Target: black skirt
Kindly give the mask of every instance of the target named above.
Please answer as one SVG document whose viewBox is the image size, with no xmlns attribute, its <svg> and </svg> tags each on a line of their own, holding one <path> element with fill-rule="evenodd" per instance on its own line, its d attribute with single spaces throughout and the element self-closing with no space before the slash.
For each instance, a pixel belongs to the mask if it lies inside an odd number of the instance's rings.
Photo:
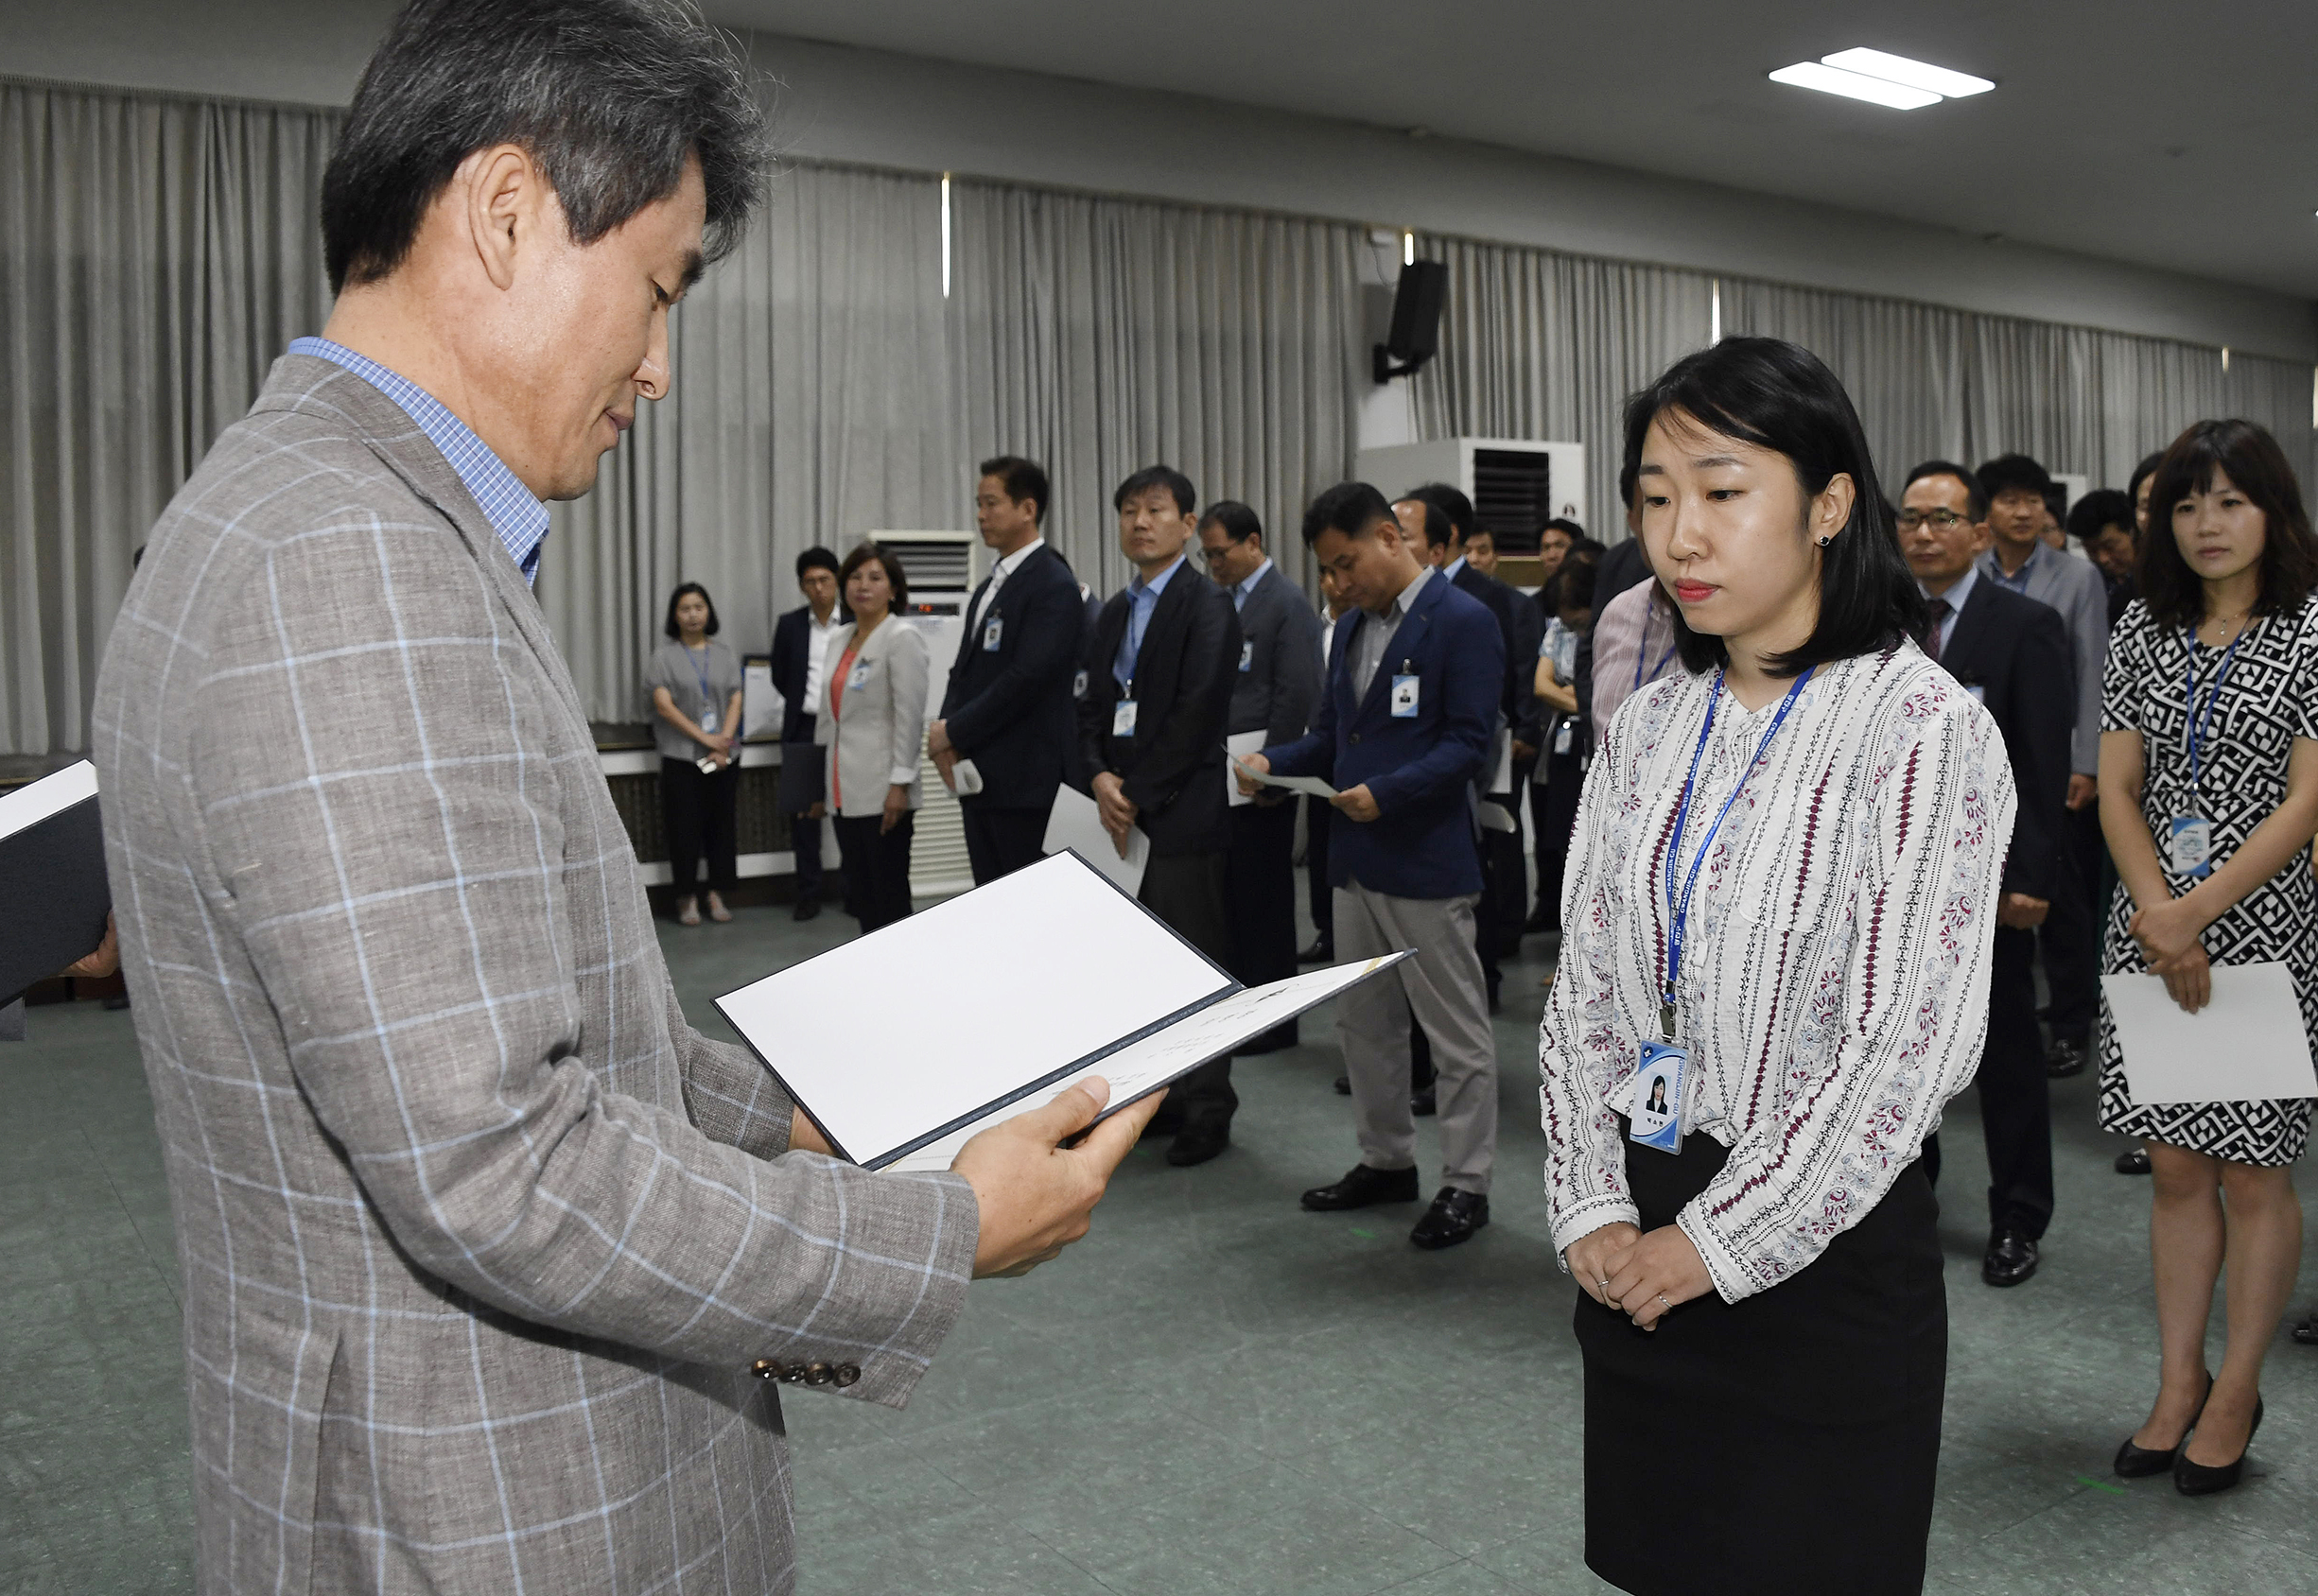
<svg viewBox="0 0 2318 1596">
<path fill-rule="evenodd" d="M 1638 1596 L 1842 1591 L 1847 1596 L 1901 1596 L 1923 1588 L 1943 1401 L 1947 1327 L 1935 1197 L 1919 1162 L 1908 1167 L 1881 1203 L 1793 1277 L 1731 1306 L 1713 1293 L 1675 1308 L 1650 1334 L 1580 1292 L 1575 1324 L 1585 1364 L 1586 1564 L 1608 1582 Z M 1629 1145 L 1627 1170 L 1645 1232 L 1669 1223 L 1720 1170 L 1728 1152 L 1709 1136 L 1691 1135 L 1679 1157 Z"/>
</svg>

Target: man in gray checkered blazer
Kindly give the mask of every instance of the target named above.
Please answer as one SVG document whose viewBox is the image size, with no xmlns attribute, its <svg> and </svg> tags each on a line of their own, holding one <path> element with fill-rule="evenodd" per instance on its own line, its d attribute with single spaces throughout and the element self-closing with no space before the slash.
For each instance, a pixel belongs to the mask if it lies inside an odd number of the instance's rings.
<svg viewBox="0 0 2318 1596">
<path fill-rule="evenodd" d="M 366 74 L 325 182 L 323 229 L 338 303 L 324 338 L 300 340 L 161 518 L 107 648 L 95 720 L 121 947 L 169 1172 L 183 1280 L 201 1590 L 769 1591 L 793 1587 L 792 1520 L 778 1383 L 900 1405 L 959 1313 L 969 1274 L 1019 1273 L 1073 1238 L 1155 1101 L 1058 1153 L 1100 1104 L 1079 1094 L 984 1135 L 943 1175 L 878 1175 L 837 1162 L 751 1055 L 692 1032 L 678 1008 L 582 706 L 530 592 L 551 498 L 583 494 L 642 400 L 666 390 L 668 308 L 744 222 L 761 167 L 759 114 L 733 59 L 678 0 L 420 0 L 399 18 Z"/>
</svg>

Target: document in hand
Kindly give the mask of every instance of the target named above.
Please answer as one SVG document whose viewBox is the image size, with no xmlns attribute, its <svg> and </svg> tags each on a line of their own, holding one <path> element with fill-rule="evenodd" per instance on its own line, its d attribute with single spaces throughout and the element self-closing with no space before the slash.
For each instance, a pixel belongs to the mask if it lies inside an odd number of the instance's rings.
<svg viewBox="0 0 2318 1596">
<path fill-rule="evenodd" d="M 2144 974 L 2105 974 L 2101 979 L 2122 1053 L 2130 1101 L 2136 1104 L 2292 1100 L 2318 1096 L 2318 1084 L 2292 972 L 2282 962 L 2210 968 L 2210 1002 L 2195 1014 L 2185 1013 L 2168 994 L 2162 977 Z"/>
<path fill-rule="evenodd" d="M 94 765 L 84 760 L 0 797 L 0 1006 L 11 1002 L 30 986 L 96 949 L 102 940 L 110 903 Z"/>
<path fill-rule="evenodd" d="M 1027 1112 L 1088 1075 L 1103 1075 L 1112 1087 L 1105 1117 L 1404 957 L 1404 953 L 1300 975 L 1260 989 L 1245 989 L 1075 853 L 1060 854 L 718 998 L 717 1007 L 843 1156 L 870 1169 L 945 1169 L 967 1139 L 1010 1109 Z"/>
<path fill-rule="evenodd" d="M 1103 825 L 1098 802 L 1066 784 L 1058 788 L 1042 842 L 1042 852 L 1051 857 L 1073 849 L 1130 897 L 1137 895 L 1149 859 L 1150 841 L 1141 826 L 1130 826 L 1124 857 Z"/>
<path fill-rule="evenodd" d="M 1229 755 L 1229 763 L 1233 768 L 1260 785 L 1279 788 L 1332 801 L 1337 795 L 1337 791 L 1318 777 L 1281 776 L 1264 772 L 1260 772 L 1246 765 L 1236 752 Z"/>
</svg>

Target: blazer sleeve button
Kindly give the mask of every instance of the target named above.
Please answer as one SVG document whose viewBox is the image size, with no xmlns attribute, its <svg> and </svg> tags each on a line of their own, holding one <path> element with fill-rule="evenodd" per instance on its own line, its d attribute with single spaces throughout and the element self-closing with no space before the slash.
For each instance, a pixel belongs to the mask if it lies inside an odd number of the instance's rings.
<svg viewBox="0 0 2318 1596">
<path fill-rule="evenodd" d="M 779 1365 L 771 1360 L 760 1359 L 754 1362 L 750 1366 L 750 1373 L 761 1379 L 771 1380 L 776 1379 L 780 1373 Z"/>
<path fill-rule="evenodd" d="M 834 1383 L 841 1389 L 852 1386 L 860 1380 L 862 1372 L 858 1365 L 847 1363 L 838 1365 L 834 1372 Z"/>
<path fill-rule="evenodd" d="M 833 1371 L 828 1363 L 816 1362 L 810 1364 L 805 1370 L 804 1375 L 805 1382 L 813 1386 L 824 1386 L 832 1382 Z"/>
<path fill-rule="evenodd" d="M 1355 745 L 1359 744 L 1361 740 L 1361 734 L 1357 733 L 1351 733 L 1349 738 L 1350 743 Z"/>
<path fill-rule="evenodd" d="M 781 1366 L 779 1378 L 783 1382 L 794 1384 L 803 1382 L 806 1377 L 806 1366 L 801 1363 L 793 1363 Z"/>
</svg>

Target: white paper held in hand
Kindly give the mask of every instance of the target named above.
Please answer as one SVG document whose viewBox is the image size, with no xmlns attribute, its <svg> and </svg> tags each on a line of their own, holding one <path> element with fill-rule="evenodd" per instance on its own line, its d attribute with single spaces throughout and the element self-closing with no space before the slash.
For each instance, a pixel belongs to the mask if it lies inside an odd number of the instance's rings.
<svg viewBox="0 0 2318 1596">
<path fill-rule="evenodd" d="M 1103 823 L 1097 801 L 1066 785 L 1058 788 L 1042 844 L 1042 852 L 1050 856 L 1072 849 L 1131 897 L 1138 895 L 1149 856 L 1149 839 L 1140 826 L 1130 827 L 1124 858 Z"/>
<path fill-rule="evenodd" d="M 2211 967 L 2211 1000 L 2195 1015 L 2184 1012 L 2168 994 L 2162 977 L 2141 974 L 2107 974 L 2100 978 L 2123 1056 L 2131 1102 L 2142 1105 L 2288 1100 L 2318 1097 L 2318 1084 L 2291 969 L 2281 962 Z"/>
<path fill-rule="evenodd" d="M 1264 729 L 1230 735 L 1226 740 L 1228 758 L 1224 775 L 1228 807 L 1242 807 L 1252 803 L 1251 797 L 1241 790 L 1235 767 L 1246 757 L 1261 753 L 1267 739 L 1267 734 Z"/>
<path fill-rule="evenodd" d="M 1245 764 L 1236 753 L 1229 756 L 1229 765 L 1259 784 L 1306 794 L 1333 802 L 1338 792 L 1320 778 L 1300 776 L 1279 776 L 1266 772 L 1258 772 Z"/>
</svg>

